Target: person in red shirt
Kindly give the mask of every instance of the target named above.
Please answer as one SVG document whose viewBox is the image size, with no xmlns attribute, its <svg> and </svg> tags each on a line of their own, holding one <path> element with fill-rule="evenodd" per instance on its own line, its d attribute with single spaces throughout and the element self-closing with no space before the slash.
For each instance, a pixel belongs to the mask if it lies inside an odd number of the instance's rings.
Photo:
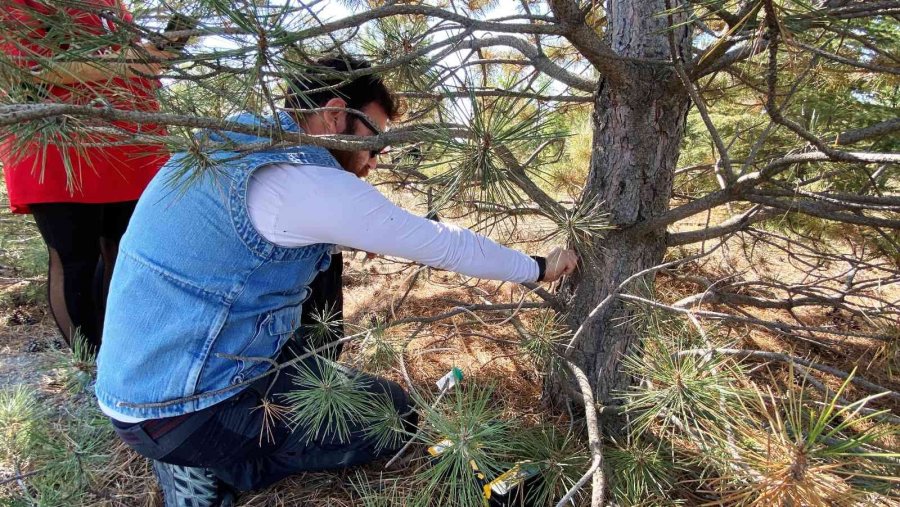
<svg viewBox="0 0 900 507">
<path fill-rule="evenodd" d="M 0 132 L 0 155 L 12 212 L 32 214 L 49 251 L 48 292 L 49 307 L 66 341 L 72 346 L 77 331 L 95 351 L 99 348 L 106 295 L 118 247 L 139 195 L 169 156 L 163 147 L 136 136 L 166 134 L 160 126 L 120 122 L 84 123 L 79 125 L 99 128 L 67 128 L 60 123 L 72 119 L 52 118 L 30 123 L 28 129 L 40 129 L 26 137 L 20 127 Z M 0 13 L 0 49 L 5 60 L 20 69 L 19 88 L 6 92 L 13 103 L 61 103 L 153 112 L 160 110 L 156 96 L 158 65 L 133 63 L 149 56 L 151 60 L 168 56 L 150 45 L 140 46 L 128 41 L 127 32 L 120 26 L 131 22 L 132 17 L 119 0 L 73 0 L 67 1 L 9 0 Z M 50 59 L 64 52 L 85 56 L 84 61 L 60 63 Z"/>
</svg>

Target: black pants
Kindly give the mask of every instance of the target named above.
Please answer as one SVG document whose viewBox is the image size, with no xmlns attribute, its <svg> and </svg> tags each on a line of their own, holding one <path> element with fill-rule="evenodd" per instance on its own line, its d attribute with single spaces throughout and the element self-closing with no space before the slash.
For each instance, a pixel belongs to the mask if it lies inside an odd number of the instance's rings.
<svg viewBox="0 0 900 507">
<path fill-rule="evenodd" d="M 365 464 L 381 457 L 391 456 L 400 446 L 378 448 L 376 438 L 367 434 L 367 428 L 351 423 L 349 438 L 340 442 L 329 432 L 309 440 L 305 428 L 293 428 L 278 418 L 270 418 L 267 433 L 262 432 L 265 424 L 261 401 L 269 385 L 270 378 L 261 381 L 232 398 L 201 411 L 178 417 L 152 420 L 130 425 L 114 422 L 115 430 L 123 440 L 139 453 L 151 459 L 183 466 L 208 468 L 215 476 L 234 489 L 244 491 L 264 488 L 288 476 L 303 472 L 340 469 Z M 415 429 L 417 416 L 405 391 L 396 383 L 376 377 L 365 376 L 369 381 L 367 390 L 375 394 L 390 397 L 398 414 L 404 414 L 404 424 L 410 433 Z M 287 374 L 280 374 L 269 391 L 268 399 L 278 402 L 279 394 L 298 389 Z M 307 360 L 308 368 L 316 368 L 316 360 Z"/>
<path fill-rule="evenodd" d="M 30 205 L 37 226 L 48 249 L 49 258 L 48 277 L 48 299 L 50 310 L 65 340 L 72 346 L 76 330 L 80 332 L 94 351 L 99 350 L 107 293 L 120 242 L 136 205 L 136 201 L 116 203 L 93 204 L 73 203 L 43 203 Z"/>
<path fill-rule="evenodd" d="M 152 420 L 130 425 L 114 422 L 118 435 L 140 454 L 152 459 L 183 466 L 208 468 L 220 479 L 233 488 L 244 491 L 263 488 L 293 474 L 308 471 L 338 469 L 359 465 L 396 452 L 397 448 L 378 448 L 374 437 L 367 435 L 367 428 L 351 426 L 348 440 L 340 443 L 327 434 L 308 442 L 304 428 L 291 428 L 283 420 L 271 419 L 270 433 L 262 433 L 266 422 L 260 404 L 268 391 L 268 400 L 278 402 L 281 394 L 297 389 L 289 377 L 290 367 L 273 381 L 271 377 L 262 379 L 232 398 L 203 410 L 182 416 Z M 341 284 L 342 259 L 339 254 L 332 258 L 331 268 L 314 279 L 311 296 L 304 305 L 303 323 L 309 324 L 318 309 L 328 307 L 342 312 Z M 397 384 L 388 380 L 348 371 L 352 375 L 361 375 L 368 380 L 366 389 L 374 394 L 389 397 L 398 413 L 403 415 L 407 430 L 412 434 L 417 422 L 417 416 L 405 391 Z M 307 341 L 306 328 L 302 327 L 282 350 L 277 361 L 282 363 L 317 345 Z M 338 327 L 328 336 L 334 340 L 343 336 L 342 327 Z M 315 359 L 306 360 L 306 366 L 314 371 L 318 365 Z M 339 348 L 331 356 L 337 358 Z"/>
</svg>

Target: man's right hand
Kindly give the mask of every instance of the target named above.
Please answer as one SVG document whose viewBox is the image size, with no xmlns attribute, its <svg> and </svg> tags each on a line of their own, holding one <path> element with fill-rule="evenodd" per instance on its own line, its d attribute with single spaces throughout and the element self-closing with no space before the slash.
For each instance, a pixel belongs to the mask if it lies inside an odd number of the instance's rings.
<svg viewBox="0 0 900 507">
<path fill-rule="evenodd" d="M 554 282 L 564 275 L 573 273 L 576 270 L 578 262 L 578 257 L 575 251 L 573 250 L 556 247 L 550 253 L 546 255 L 546 268 L 543 279 L 544 282 Z"/>
</svg>

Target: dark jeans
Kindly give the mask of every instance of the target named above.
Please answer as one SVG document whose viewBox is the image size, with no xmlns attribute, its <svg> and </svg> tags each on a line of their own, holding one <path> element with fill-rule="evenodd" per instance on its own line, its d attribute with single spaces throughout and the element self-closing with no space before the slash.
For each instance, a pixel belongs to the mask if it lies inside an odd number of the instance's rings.
<svg viewBox="0 0 900 507">
<path fill-rule="evenodd" d="M 237 490 L 244 491 L 264 488 L 288 476 L 302 472 L 345 468 L 367 463 L 384 456 L 389 456 L 397 451 L 398 447 L 378 449 L 374 438 L 367 435 L 365 427 L 351 425 L 349 440 L 341 443 L 332 435 L 326 434 L 308 441 L 304 428 L 291 429 L 285 422 L 275 418 L 269 421 L 271 433 L 263 433 L 264 415 L 260 405 L 266 384 L 260 383 L 223 402 L 201 411 L 176 418 L 159 419 L 131 425 L 114 422 L 118 435 L 140 454 L 152 459 L 183 466 L 208 468 L 221 480 Z M 397 383 L 370 376 L 368 390 L 391 398 L 398 413 L 404 414 L 408 431 L 414 431 L 417 417 L 404 390 Z M 270 391 L 269 399 L 278 403 L 280 393 L 295 389 L 288 375 L 281 374 Z M 307 366 L 316 367 L 313 360 Z"/>
<path fill-rule="evenodd" d="M 77 203 L 41 203 L 29 205 L 41 235 L 48 248 L 49 258 L 48 281 L 48 301 L 51 312 L 65 340 L 72 346 L 75 330 L 78 329 L 95 352 L 99 349 L 106 299 L 120 240 L 125 231 L 137 201 L 93 204 Z"/>
<path fill-rule="evenodd" d="M 151 420 L 131 425 L 113 421 L 121 438 L 139 453 L 149 458 L 182 466 L 209 468 L 222 481 L 234 488 L 243 491 L 263 488 L 293 474 L 308 471 L 338 469 L 359 465 L 396 452 L 397 448 L 377 449 L 375 438 L 366 434 L 366 427 L 350 425 L 350 436 L 347 442 L 340 442 L 327 433 L 310 441 L 304 428 L 292 428 L 278 418 L 270 419 L 269 432 L 263 434 L 266 421 L 260 402 L 268 391 L 268 401 L 281 402 L 280 394 L 297 389 L 289 375 L 293 370 L 289 367 L 274 379 L 270 376 L 260 380 L 232 398 L 201 411 L 177 417 Z M 405 391 L 395 382 L 349 371 L 353 375 L 362 375 L 368 380 L 366 389 L 374 394 L 388 396 L 399 414 L 403 414 L 407 430 L 412 433 L 417 422 L 417 416 Z M 306 347 L 300 334 L 293 339 L 298 341 L 285 346 L 278 359 L 279 363 L 289 360 Z M 322 282 L 317 287 L 326 294 L 321 300 L 333 301 L 335 284 Z M 313 358 L 304 361 L 307 367 L 315 372 L 318 364 Z M 328 279 L 340 281 L 340 274 L 324 272 Z M 332 265 L 335 270 L 340 270 L 340 258 Z"/>
</svg>

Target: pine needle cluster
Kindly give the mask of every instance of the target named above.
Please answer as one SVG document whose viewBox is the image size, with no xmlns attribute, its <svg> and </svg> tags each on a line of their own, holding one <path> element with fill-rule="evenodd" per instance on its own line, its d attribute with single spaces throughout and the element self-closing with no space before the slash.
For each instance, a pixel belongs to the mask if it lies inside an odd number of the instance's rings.
<svg viewBox="0 0 900 507">
<path fill-rule="evenodd" d="M 295 431 L 303 432 L 307 441 L 323 442 L 327 444 L 348 443 L 354 435 L 359 436 L 363 434 L 377 435 L 380 446 L 397 442 L 404 429 L 392 412 L 396 413 L 388 393 L 378 391 L 371 377 L 347 369 L 332 361 L 316 356 L 311 359 L 297 363 L 295 371 L 290 373 L 295 389 L 281 396 L 281 400 L 289 411 L 288 419 Z"/>
<path fill-rule="evenodd" d="M 883 395 L 873 395 L 846 403 L 847 387 L 852 379 L 847 379 L 836 392 L 822 394 L 805 381 L 786 384 L 774 377 L 763 379 L 763 388 L 744 365 L 714 354 L 688 355 L 678 353 L 702 341 L 684 323 L 673 317 L 662 318 L 651 310 L 643 320 L 645 345 L 640 355 L 631 355 L 624 363 L 636 380 L 635 386 L 622 393 L 627 424 L 621 437 L 616 437 L 604 453 L 614 475 L 612 494 L 624 505 L 663 504 L 670 496 L 694 497 L 698 503 L 737 505 L 867 505 L 874 497 L 886 501 L 894 496 L 900 463 L 900 453 L 892 446 L 900 432 L 897 427 L 882 420 L 890 411 L 871 407 Z M 791 368 L 787 378 L 796 378 Z"/>
<path fill-rule="evenodd" d="M 19 387 L 0 391 L 0 451 L 0 460 L 11 467 L 17 479 L 10 490 L 9 505 L 42 505 L 50 506 L 81 505 L 85 503 L 93 487 L 107 474 L 114 436 L 108 421 L 92 401 L 81 397 L 73 397 L 66 413 L 61 416 L 50 411 L 39 393 L 32 388 Z"/>
</svg>

